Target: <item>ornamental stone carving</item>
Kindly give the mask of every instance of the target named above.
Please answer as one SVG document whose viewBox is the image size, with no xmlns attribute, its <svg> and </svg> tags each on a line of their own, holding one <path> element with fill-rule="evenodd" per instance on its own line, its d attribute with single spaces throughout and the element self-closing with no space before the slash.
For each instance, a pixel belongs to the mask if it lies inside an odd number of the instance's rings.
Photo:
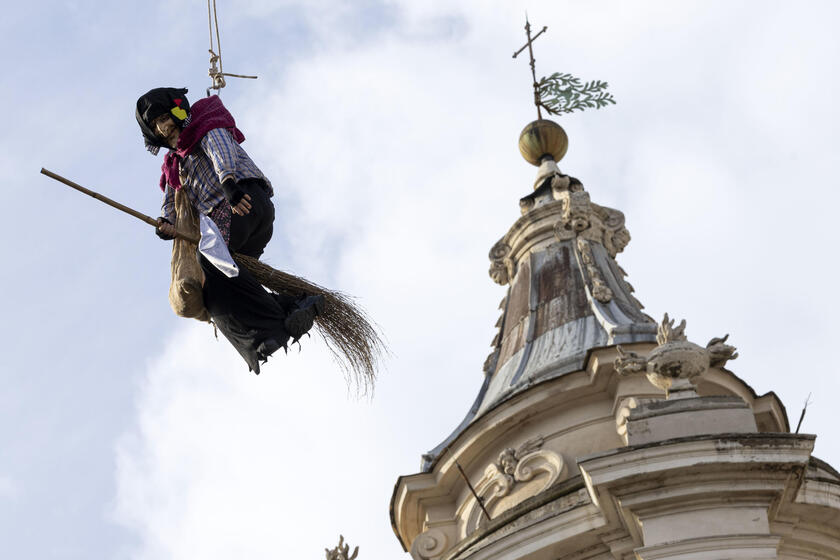
<svg viewBox="0 0 840 560">
<path fill-rule="evenodd" d="M 485 508 L 493 515 L 500 513 L 529 498 L 540 493 L 555 483 L 565 471 L 565 464 L 561 455 L 550 450 L 541 449 L 544 442 L 543 436 L 538 436 L 525 442 L 517 448 L 506 448 L 500 453 L 497 461 L 487 466 L 482 478 L 474 487 Z M 466 534 L 469 534 L 488 521 L 482 509 L 474 498 L 470 498 L 458 509 L 464 514 Z"/>
<path fill-rule="evenodd" d="M 709 353 L 710 363 L 710 367 L 720 367 L 725 365 L 727 361 L 736 359 L 738 355 L 735 347 L 724 343 L 728 340 L 729 334 L 726 334 L 723 338 L 714 338 L 709 341 L 706 348 Z"/>
<path fill-rule="evenodd" d="M 491 374 L 495 371 L 498 364 L 498 360 L 501 353 L 501 346 L 495 345 L 494 349 L 487 357 L 483 365 L 482 370 L 487 375 Z M 501 333 L 497 333 L 495 340 L 494 338 L 494 344 L 497 339 L 501 337 Z"/>
<path fill-rule="evenodd" d="M 621 211 L 593 204 L 593 212 L 603 226 L 602 230 L 603 234 L 601 241 L 609 254 L 613 258 L 627 246 L 630 240 L 630 236 L 629 232 L 625 227 L 625 219 L 624 215 Z"/>
<path fill-rule="evenodd" d="M 593 257 L 591 248 L 588 241 L 579 238 L 577 243 L 582 262 L 586 269 L 587 275 L 589 279 L 589 285 L 591 292 L 593 298 L 602 303 L 608 303 L 613 297 L 613 292 L 608 286 L 604 278 Z"/>
<path fill-rule="evenodd" d="M 576 192 L 583 191 L 583 185 L 578 180 L 562 174 L 556 173 L 551 181 L 551 187 L 553 198 L 556 200 L 560 199 L 561 193 L 566 192 Z"/>
<path fill-rule="evenodd" d="M 622 439 L 626 446 L 628 443 L 628 431 L 627 427 L 629 416 L 633 410 L 645 404 L 654 400 L 654 399 L 632 396 L 623 398 L 618 405 L 616 411 L 615 416 L 616 432 Z"/>
<path fill-rule="evenodd" d="M 629 231 L 625 227 L 625 221 L 624 214 L 618 210 L 607 208 L 591 202 L 589 194 L 585 191 L 581 183 L 568 177 L 559 175 L 554 177 L 551 184 L 553 198 L 561 202 L 562 207 L 561 218 L 555 226 L 555 234 L 559 240 L 571 238 L 579 234 L 592 241 L 600 243 L 605 247 L 612 258 L 626 247 L 630 239 Z M 574 232 L 570 236 L 567 232 Z"/>
<path fill-rule="evenodd" d="M 446 532 L 439 528 L 430 528 L 416 537 L 412 544 L 410 553 L 413 559 L 420 560 L 430 560 L 441 555 L 449 548 L 450 540 Z"/>
<path fill-rule="evenodd" d="M 535 203 L 534 199 L 529 197 L 525 197 L 519 201 L 521 214 L 524 215 L 531 211 L 535 207 Z"/>
<path fill-rule="evenodd" d="M 644 305 L 634 296 L 635 290 L 633 286 L 626 280 L 627 273 L 621 266 L 616 263 L 617 268 L 620 275 L 619 280 L 622 284 L 624 288 L 625 296 L 640 310 L 644 309 Z M 654 320 L 649 318 L 652 324 Z"/>
<path fill-rule="evenodd" d="M 628 397 L 623 399 L 622 399 L 617 408 L 615 415 L 616 430 L 619 436 L 625 438 L 627 431 L 627 421 L 632 410 L 638 407 L 640 401 L 635 397 Z"/>
<path fill-rule="evenodd" d="M 614 364 L 619 374 L 624 375 L 645 372 L 648 379 L 653 385 L 665 391 L 667 399 L 671 390 L 685 390 L 696 384 L 696 380 L 711 367 L 723 366 L 727 361 L 738 357 L 735 347 L 725 344 L 728 335 L 721 338 L 714 338 L 703 348 L 687 340 L 685 333 L 685 320 L 675 327 L 674 322 L 666 313 L 658 329 L 657 338 L 658 346 L 643 357 L 634 352 L 626 351 L 620 346 L 617 347 L 619 355 Z"/>
<path fill-rule="evenodd" d="M 580 232 L 590 227 L 590 218 L 592 211 L 589 194 L 584 191 L 576 192 L 566 193 L 560 198 L 563 202 L 563 210 L 561 220 L 562 225 L 564 229 Z"/>
<path fill-rule="evenodd" d="M 490 263 L 489 274 L 493 281 L 501 285 L 508 285 L 515 275 L 518 260 L 526 257 L 528 252 L 537 247 L 541 249 L 547 245 L 546 232 L 550 237 L 553 228 L 554 239 L 563 242 L 577 238 L 602 245 L 612 259 L 629 244 L 630 235 L 624 225 L 624 216 L 622 212 L 592 203 L 581 182 L 576 179 L 555 171 L 553 176 L 547 175 L 538 181 L 539 185 L 535 193 L 520 199 L 520 208 L 523 215 L 501 240 L 497 242 L 489 252 Z M 599 283 L 597 274 L 592 274 L 596 279 L 594 288 L 598 301 L 609 301 L 612 297 L 606 284 Z"/>
<path fill-rule="evenodd" d="M 345 544 L 343 535 L 340 535 L 340 538 L 338 546 L 332 549 L 325 549 L 326 553 L 326 560 L 354 560 L 357 558 L 359 547 L 356 546 L 351 556 L 349 554 L 349 544 Z"/>
<path fill-rule="evenodd" d="M 504 240 L 500 240 L 492 247 L 489 256 L 491 263 L 489 273 L 492 279 L 497 283 L 501 285 L 505 285 L 513 278 L 513 260 L 509 257 L 511 248 Z"/>
</svg>

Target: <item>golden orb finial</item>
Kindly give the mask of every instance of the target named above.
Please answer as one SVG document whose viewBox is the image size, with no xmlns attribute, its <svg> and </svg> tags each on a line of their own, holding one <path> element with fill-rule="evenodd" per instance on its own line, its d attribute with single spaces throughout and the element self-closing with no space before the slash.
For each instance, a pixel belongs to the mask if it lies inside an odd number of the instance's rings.
<svg viewBox="0 0 840 560">
<path fill-rule="evenodd" d="M 560 161 L 566 153 L 568 146 L 568 136 L 562 127 L 553 121 L 545 119 L 538 119 L 528 124 L 521 133 L 519 139 L 519 149 L 524 159 L 533 165 L 539 166 L 545 158 L 549 157 L 555 161 Z"/>
</svg>

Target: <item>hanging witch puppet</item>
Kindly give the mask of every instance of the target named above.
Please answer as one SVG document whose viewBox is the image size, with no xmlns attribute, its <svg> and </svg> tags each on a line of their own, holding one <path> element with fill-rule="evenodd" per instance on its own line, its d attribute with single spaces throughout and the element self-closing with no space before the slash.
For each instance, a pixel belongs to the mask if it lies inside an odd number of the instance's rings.
<svg viewBox="0 0 840 560">
<path fill-rule="evenodd" d="M 217 95 L 199 100 L 191 107 L 186 97 L 187 89 L 155 88 L 140 97 L 136 105 L 136 117 L 149 151 L 156 155 L 160 148 L 170 148 L 163 161 L 160 187 L 165 195 L 156 233 L 164 240 L 176 238 L 176 223 L 183 224 L 182 207 L 201 217 L 201 241 L 198 259 L 203 277 L 202 295 L 204 307 L 215 325 L 242 356 L 250 369 L 259 374 L 261 363 L 278 350 L 299 339 L 311 329 L 317 317 L 322 319 L 321 331 L 334 353 L 337 349 L 358 373 L 353 354 L 370 350 L 369 340 L 353 340 L 353 330 L 341 325 L 342 321 L 352 323 L 362 317 L 351 317 L 356 312 L 343 296 L 274 270 L 257 261 L 272 236 L 275 213 L 272 185 L 241 146 L 244 136 Z M 268 279 L 255 277 L 249 270 L 260 273 L 268 269 Z M 262 284 L 273 285 L 275 291 L 267 291 Z M 380 344 L 378 337 L 374 336 L 373 346 Z M 216 244 L 208 250 L 203 246 Z M 196 255 L 194 248 L 189 257 Z"/>
<path fill-rule="evenodd" d="M 162 146 L 170 149 L 164 158 L 160 186 L 165 194 L 157 235 L 167 241 L 176 236 L 175 193 L 180 190 L 194 210 L 210 219 L 230 252 L 259 258 L 272 236 L 275 213 L 271 199 L 273 192 L 271 184 L 241 146 L 244 136 L 217 95 L 197 101 L 192 108 L 186 97 L 187 89 L 155 88 L 137 100 L 136 115 L 148 150 L 156 155 Z M 247 270 L 239 269 L 235 276 L 231 276 L 228 269 L 216 265 L 202 253 L 198 257 L 204 277 L 202 293 L 205 307 L 216 326 L 243 357 L 251 370 L 259 374 L 260 364 L 276 351 L 286 347 L 290 338 L 295 341 L 312 328 L 316 316 L 324 311 L 325 299 L 321 294 L 294 296 L 268 292 Z"/>
</svg>

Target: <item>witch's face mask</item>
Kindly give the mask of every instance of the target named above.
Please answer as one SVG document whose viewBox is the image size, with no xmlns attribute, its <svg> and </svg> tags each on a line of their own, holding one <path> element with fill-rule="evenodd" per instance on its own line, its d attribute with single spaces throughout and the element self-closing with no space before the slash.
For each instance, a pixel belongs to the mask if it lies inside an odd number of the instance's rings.
<svg viewBox="0 0 840 560">
<path fill-rule="evenodd" d="M 181 128 L 176 124 L 170 115 L 165 113 L 153 119 L 151 129 L 171 148 L 175 148 L 177 145 L 177 141 L 180 135 Z"/>
<path fill-rule="evenodd" d="M 189 103 L 186 97 L 187 89 L 167 88 L 156 88 L 146 93 L 138 99 L 136 107 L 136 118 L 143 134 L 147 149 L 156 154 L 160 147 L 175 147 L 180 133 L 189 117 Z"/>
</svg>

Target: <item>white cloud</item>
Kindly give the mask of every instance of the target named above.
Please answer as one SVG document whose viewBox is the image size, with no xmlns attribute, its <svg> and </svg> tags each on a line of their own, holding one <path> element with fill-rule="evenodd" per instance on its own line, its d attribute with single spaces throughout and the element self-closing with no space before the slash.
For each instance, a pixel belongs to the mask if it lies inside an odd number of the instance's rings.
<svg viewBox="0 0 840 560">
<path fill-rule="evenodd" d="M 116 519 L 140 533 L 143 543 L 135 558 L 244 558 L 304 557 L 317 554 L 343 531 L 357 540 L 367 539 L 367 549 L 393 550 L 397 543 L 372 543 L 369 534 L 387 524 L 388 473 L 383 472 L 388 434 L 382 435 L 373 420 L 371 403 L 348 400 L 343 382 L 321 345 L 308 340 L 304 352 L 274 359 L 258 378 L 246 373 L 241 360 L 225 341 L 213 342 L 208 329 L 193 325 L 174 334 L 166 352 L 150 367 L 139 398 L 137 427 L 123 437 L 118 445 Z"/>
<path fill-rule="evenodd" d="M 9 476 L 0 474 L 0 500 L 10 500 L 16 498 L 21 494 L 22 490 L 18 483 L 14 479 Z"/>
</svg>

